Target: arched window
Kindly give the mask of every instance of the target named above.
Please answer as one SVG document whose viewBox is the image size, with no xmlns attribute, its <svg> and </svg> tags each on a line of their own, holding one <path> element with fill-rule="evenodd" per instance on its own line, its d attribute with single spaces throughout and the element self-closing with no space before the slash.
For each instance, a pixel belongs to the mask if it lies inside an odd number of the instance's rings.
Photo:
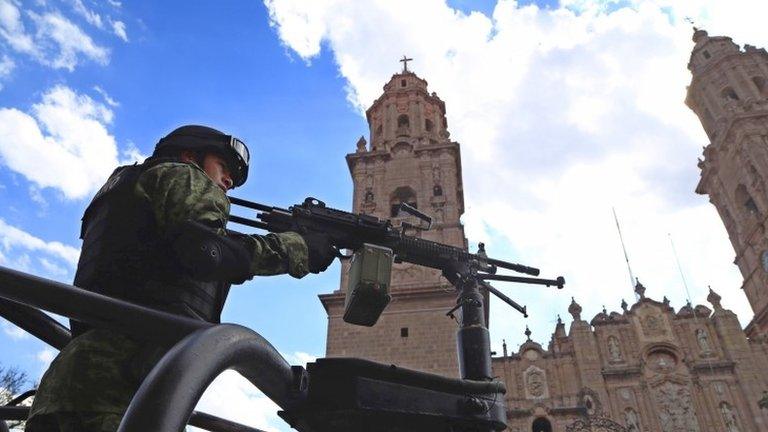
<svg viewBox="0 0 768 432">
<path fill-rule="evenodd" d="M 442 196 L 443 194 L 442 187 L 439 185 L 435 185 L 433 188 L 433 196 Z"/>
<path fill-rule="evenodd" d="M 728 100 L 732 100 L 736 101 L 740 99 L 734 89 L 730 87 L 726 87 L 726 88 L 722 90 L 721 95 L 724 99 Z"/>
<path fill-rule="evenodd" d="M 768 87 L 766 84 L 766 80 L 764 77 L 760 76 L 756 76 L 752 78 L 752 80 L 760 94 L 763 96 L 768 96 Z"/>
<path fill-rule="evenodd" d="M 752 215 L 759 216 L 760 213 L 755 201 L 753 199 L 747 190 L 745 185 L 739 184 L 736 190 L 735 197 L 736 201 L 738 205 L 742 206 L 742 209 L 746 211 L 746 214 Z"/>
<path fill-rule="evenodd" d="M 434 125 L 432 121 L 428 119 L 426 119 L 425 122 L 425 129 L 427 132 L 431 132 L 434 128 Z"/>
<path fill-rule="evenodd" d="M 552 432 L 552 428 L 551 424 L 548 419 L 541 417 L 534 419 L 532 426 L 532 432 Z"/>
<path fill-rule="evenodd" d="M 411 188 L 407 186 L 403 186 L 396 189 L 393 193 L 390 200 L 390 209 L 391 207 L 390 216 L 393 217 L 397 217 L 399 212 L 398 210 L 400 203 L 406 203 L 414 208 L 418 208 L 417 205 L 416 195 L 415 191 Z"/>
</svg>

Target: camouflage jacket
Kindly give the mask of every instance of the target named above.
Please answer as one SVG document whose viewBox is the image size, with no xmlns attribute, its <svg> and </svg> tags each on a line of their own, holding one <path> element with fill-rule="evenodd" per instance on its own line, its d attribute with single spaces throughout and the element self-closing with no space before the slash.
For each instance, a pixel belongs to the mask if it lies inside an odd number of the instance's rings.
<svg viewBox="0 0 768 432">
<path fill-rule="evenodd" d="M 122 414 L 145 376 L 168 348 L 151 343 L 137 341 L 119 333 L 104 329 L 93 329 L 76 338 L 56 357 L 43 377 L 34 401 L 30 417 L 57 412 L 87 411 Z M 170 162 L 159 164 L 148 169 L 139 176 L 134 191 L 137 198 L 149 202 L 159 230 L 166 231 L 187 220 L 194 220 L 216 226 L 225 226 L 231 205 L 224 192 L 196 165 Z M 251 271 L 253 275 L 271 275 L 287 273 L 299 279 L 308 273 L 308 249 L 302 238 L 296 232 L 250 236 L 248 246 L 253 252 Z"/>
</svg>

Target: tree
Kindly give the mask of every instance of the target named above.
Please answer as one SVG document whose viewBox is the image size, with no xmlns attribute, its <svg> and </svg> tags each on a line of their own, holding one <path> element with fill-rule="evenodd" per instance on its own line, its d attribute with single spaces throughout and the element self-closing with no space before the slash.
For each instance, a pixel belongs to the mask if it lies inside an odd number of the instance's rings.
<svg viewBox="0 0 768 432">
<path fill-rule="evenodd" d="M 5 405 L 21 393 L 25 385 L 30 383 L 27 374 L 16 367 L 4 367 L 0 364 L 0 405 Z M 24 426 L 24 422 L 9 421 L 8 424 L 9 428 L 14 429 L 23 430 Z"/>
</svg>

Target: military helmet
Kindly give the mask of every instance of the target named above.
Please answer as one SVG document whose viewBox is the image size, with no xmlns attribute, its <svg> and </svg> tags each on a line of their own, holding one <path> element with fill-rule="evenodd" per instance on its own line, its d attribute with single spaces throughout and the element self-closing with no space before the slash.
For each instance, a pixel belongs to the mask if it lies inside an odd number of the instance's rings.
<svg viewBox="0 0 768 432">
<path fill-rule="evenodd" d="M 185 125 L 174 130 L 157 143 L 154 152 L 155 156 L 166 150 L 188 151 L 204 151 L 217 153 L 227 160 L 235 187 L 240 186 L 245 183 L 248 175 L 249 161 L 249 152 L 246 144 L 237 138 L 212 128 L 198 125 Z"/>
</svg>

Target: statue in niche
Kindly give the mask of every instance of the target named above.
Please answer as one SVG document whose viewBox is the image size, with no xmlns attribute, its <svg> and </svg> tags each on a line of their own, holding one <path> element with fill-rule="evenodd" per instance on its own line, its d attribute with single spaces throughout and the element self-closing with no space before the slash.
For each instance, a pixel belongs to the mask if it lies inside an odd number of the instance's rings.
<svg viewBox="0 0 768 432">
<path fill-rule="evenodd" d="M 627 432 L 641 432 L 638 416 L 636 412 L 631 408 L 627 408 L 624 413 L 624 421 L 626 428 Z"/>
<path fill-rule="evenodd" d="M 696 330 L 696 337 L 700 348 L 702 353 L 706 354 L 710 354 L 712 351 L 708 335 L 705 329 L 700 328 Z"/>
<path fill-rule="evenodd" d="M 668 381 L 654 389 L 654 398 L 658 407 L 657 412 L 663 432 L 699 432 L 700 430 L 693 411 L 692 403 L 690 393 L 687 387 L 683 385 Z"/>
<path fill-rule="evenodd" d="M 373 203 L 374 201 L 374 195 L 372 191 L 373 190 L 367 189 L 369 190 L 366 190 L 364 201 L 366 204 Z"/>
<path fill-rule="evenodd" d="M 621 361 L 621 351 L 620 346 L 618 341 L 615 336 L 610 336 L 607 341 L 608 350 L 610 355 L 610 360 L 615 362 L 617 361 Z"/>
<path fill-rule="evenodd" d="M 725 402 L 720 404 L 720 409 L 723 420 L 726 427 L 726 432 L 741 432 L 737 425 L 736 416 L 729 404 Z"/>
</svg>

